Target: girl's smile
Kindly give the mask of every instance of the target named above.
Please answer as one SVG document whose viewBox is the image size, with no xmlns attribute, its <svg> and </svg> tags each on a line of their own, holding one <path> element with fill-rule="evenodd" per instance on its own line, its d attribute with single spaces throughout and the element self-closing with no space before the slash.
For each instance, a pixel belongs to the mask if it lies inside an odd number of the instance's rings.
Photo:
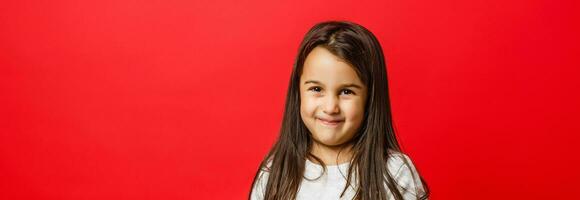
<svg viewBox="0 0 580 200">
<path fill-rule="evenodd" d="M 335 120 L 329 119 L 317 118 L 319 122 L 328 127 L 334 128 L 340 126 L 338 125 L 342 125 L 342 122 L 345 120 Z"/>
</svg>

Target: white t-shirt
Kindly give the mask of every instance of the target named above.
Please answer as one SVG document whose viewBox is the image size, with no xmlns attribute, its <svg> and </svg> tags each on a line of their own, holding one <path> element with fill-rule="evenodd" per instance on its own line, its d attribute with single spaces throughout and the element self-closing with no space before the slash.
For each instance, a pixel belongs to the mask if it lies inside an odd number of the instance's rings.
<svg viewBox="0 0 580 200">
<path fill-rule="evenodd" d="M 326 173 L 321 176 L 323 170 L 322 166 L 314 163 L 306 159 L 305 170 L 305 177 L 309 179 L 303 179 L 297 194 L 297 200 L 307 200 L 311 199 L 320 200 L 333 200 L 342 199 L 349 200 L 353 198 L 356 190 L 356 186 L 357 180 L 354 172 L 349 187 L 341 198 L 340 195 L 345 187 L 348 170 L 350 163 L 345 163 L 337 165 L 330 165 L 326 167 L 327 169 Z M 405 200 L 417 199 L 419 194 L 423 194 L 424 190 L 423 185 L 410 158 L 404 154 L 400 153 L 395 153 L 390 156 L 388 163 L 388 169 L 390 174 L 394 175 L 393 177 L 399 187 L 399 190 Z M 262 170 L 252 191 L 251 200 L 262 200 L 267 182 L 269 173 L 266 171 Z M 385 184 L 389 197 L 388 199 L 395 199 Z M 405 159 L 409 165 L 404 164 Z"/>
</svg>

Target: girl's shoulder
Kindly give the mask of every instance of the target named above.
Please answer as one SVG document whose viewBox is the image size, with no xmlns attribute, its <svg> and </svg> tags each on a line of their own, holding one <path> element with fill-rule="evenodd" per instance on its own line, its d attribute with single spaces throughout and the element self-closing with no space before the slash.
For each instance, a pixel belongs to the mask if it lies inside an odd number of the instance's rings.
<svg viewBox="0 0 580 200">
<path fill-rule="evenodd" d="M 389 152 L 387 160 L 387 164 L 389 171 L 390 174 L 391 172 L 391 175 L 396 175 L 399 170 L 400 170 L 407 165 L 413 165 L 412 161 L 409 156 L 401 152 L 392 150 L 389 150 Z"/>
<path fill-rule="evenodd" d="M 387 164 L 389 173 L 393 178 L 398 186 L 399 186 L 404 197 L 411 197 L 409 198 L 403 198 L 406 199 L 412 199 L 426 192 L 418 172 L 413 162 L 410 157 L 405 154 L 401 152 L 391 151 L 387 160 Z"/>
<path fill-rule="evenodd" d="M 265 165 L 261 165 L 258 173 L 256 179 L 257 179 L 257 183 L 264 184 L 267 182 L 270 171 L 271 171 L 272 161 L 271 159 L 268 159 Z"/>
<path fill-rule="evenodd" d="M 265 166 L 260 166 L 260 168 L 254 183 L 253 182 L 252 190 L 250 198 L 252 200 L 264 199 L 264 195 L 269 176 L 270 168 L 272 164 L 272 160 L 268 160 Z"/>
</svg>

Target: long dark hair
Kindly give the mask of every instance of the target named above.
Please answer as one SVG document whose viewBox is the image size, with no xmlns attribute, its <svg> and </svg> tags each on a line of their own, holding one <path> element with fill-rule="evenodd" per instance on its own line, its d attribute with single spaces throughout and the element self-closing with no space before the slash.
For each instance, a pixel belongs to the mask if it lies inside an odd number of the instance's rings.
<svg viewBox="0 0 580 200">
<path fill-rule="evenodd" d="M 299 82 L 305 60 L 307 56 L 315 47 L 320 46 L 325 48 L 336 56 L 348 62 L 352 65 L 363 83 L 367 86 L 368 94 L 365 110 L 365 116 L 360 128 L 351 141 L 353 153 L 347 179 L 347 184 L 341 195 L 342 196 L 350 184 L 353 172 L 357 173 L 358 185 L 355 195 L 355 199 L 375 200 L 387 198 L 387 189 L 384 187 L 385 183 L 396 199 L 402 199 L 402 194 L 397 188 L 393 177 L 387 170 L 387 161 L 392 152 L 402 152 L 394 132 L 389 96 L 385 61 L 381 47 L 377 39 L 370 31 L 358 24 L 346 21 L 327 21 L 316 24 L 308 31 L 300 45 L 291 76 L 286 98 L 285 110 L 278 140 L 261 163 L 253 181 L 252 188 L 254 188 L 259 177 L 261 170 L 266 170 L 269 174 L 264 194 L 265 200 L 295 199 L 304 174 L 306 158 L 311 158 L 322 164 L 322 160 L 311 154 L 312 140 L 309 132 L 302 120 L 300 114 L 300 99 Z M 419 199 L 426 199 L 429 194 L 428 188 L 421 175 L 417 174 L 423 183 L 425 194 Z"/>
</svg>

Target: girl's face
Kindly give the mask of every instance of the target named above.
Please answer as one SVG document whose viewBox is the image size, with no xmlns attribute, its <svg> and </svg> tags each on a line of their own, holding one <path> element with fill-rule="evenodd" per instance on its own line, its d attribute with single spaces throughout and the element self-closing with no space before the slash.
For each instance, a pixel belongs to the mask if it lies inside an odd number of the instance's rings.
<svg viewBox="0 0 580 200">
<path fill-rule="evenodd" d="M 310 52 L 305 61 L 302 73 L 300 79 L 300 96 L 301 102 L 300 112 L 302 119 L 312 136 L 314 144 L 330 147 L 335 147 L 346 143 L 351 140 L 361 125 L 364 115 L 365 104 L 367 96 L 367 89 L 359 78 L 356 72 L 352 66 L 334 55 L 326 49 L 322 47 L 316 47 Z"/>
</svg>

